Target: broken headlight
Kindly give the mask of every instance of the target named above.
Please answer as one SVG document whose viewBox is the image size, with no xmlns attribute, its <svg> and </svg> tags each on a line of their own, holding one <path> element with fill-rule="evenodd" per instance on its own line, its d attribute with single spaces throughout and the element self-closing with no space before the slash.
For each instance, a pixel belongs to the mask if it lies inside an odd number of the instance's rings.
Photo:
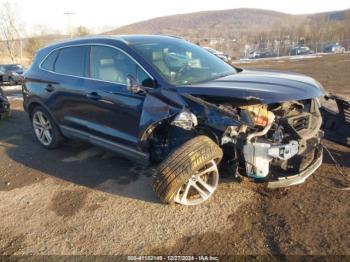
<svg viewBox="0 0 350 262">
<path fill-rule="evenodd" d="M 191 130 L 196 126 L 198 125 L 197 117 L 194 114 L 187 110 L 185 110 L 183 111 L 177 115 L 171 123 L 171 125 L 179 127 L 186 130 Z"/>
</svg>

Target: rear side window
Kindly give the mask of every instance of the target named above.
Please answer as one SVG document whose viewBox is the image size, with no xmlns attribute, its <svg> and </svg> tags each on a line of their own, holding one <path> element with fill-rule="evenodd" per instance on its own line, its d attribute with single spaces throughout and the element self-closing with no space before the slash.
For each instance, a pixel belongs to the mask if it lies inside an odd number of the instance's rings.
<svg viewBox="0 0 350 262">
<path fill-rule="evenodd" d="M 54 69 L 53 71 L 57 73 L 75 76 L 83 77 L 87 76 L 87 56 L 88 52 L 87 52 L 89 48 L 86 46 L 82 46 L 80 47 L 74 47 L 64 48 L 60 50 L 58 56 L 54 65 Z"/>
<path fill-rule="evenodd" d="M 56 61 L 58 55 L 58 51 L 55 51 L 51 53 L 44 61 L 41 66 L 42 68 L 50 71 L 54 71 L 54 65 Z"/>
</svg>

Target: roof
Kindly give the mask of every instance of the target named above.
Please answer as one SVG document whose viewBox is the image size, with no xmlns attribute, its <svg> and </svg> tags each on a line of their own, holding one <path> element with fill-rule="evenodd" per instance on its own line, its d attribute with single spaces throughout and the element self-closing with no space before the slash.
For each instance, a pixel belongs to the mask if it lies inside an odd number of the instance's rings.
<svg viewBox="0 0 350 262">
<path fill-rule="evenodd" d="M 104 42 L 104 40 L 109 42 L 114 40 L 117 41 L 121 42 L 127 45 L 131 45 L 139 43 L 151 43 L 155 41 L 159 42 L 178 39 L 179 40 L 183 40 L 182 38 L 174 36 L 160 35 L 101 35 L 97 36 L 91 36 L 61 41 L 48 46 L 46 47 L 56 47 L 66 45 L 70 45 L 86 43 L 93 42 Z"/>
</svg>

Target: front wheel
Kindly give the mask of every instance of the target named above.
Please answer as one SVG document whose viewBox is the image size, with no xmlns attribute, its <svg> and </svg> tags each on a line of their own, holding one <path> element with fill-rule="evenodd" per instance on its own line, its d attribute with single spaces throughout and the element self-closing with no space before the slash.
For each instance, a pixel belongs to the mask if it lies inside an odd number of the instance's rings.
<svg viewBox="0 0 350 262">
<path fill-rule="evenodd" d="M 208 137 L 204 136 L 199 136 L 190 140 L 171 153 L 169 157 L 161 163 L 156 174 L 153 179 L 153 186 L 154 190 L 160 199 L 165 203 L 178 203 L 184 205 L 198 205 L 208 200 L 217 189 L 219 179 L 218 164 L 221 160 L 223 155 L 221 148 Z"/>
</svg>

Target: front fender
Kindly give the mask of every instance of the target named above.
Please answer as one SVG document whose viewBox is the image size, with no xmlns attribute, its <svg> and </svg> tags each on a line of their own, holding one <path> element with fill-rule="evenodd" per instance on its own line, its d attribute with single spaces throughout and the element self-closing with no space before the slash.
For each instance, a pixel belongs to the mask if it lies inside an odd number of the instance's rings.
<svg viewBox="0 0 350 262">
<path fill-rule="evenodd" d="M 140 131 L 139 136 L 141 143 L 142 143 L 147 139 L 148 135 L 148 131 L 153 129 L 156 126 L 161 123 L 165 120 L 174 117 L 178 113 L 184 108 L 188 106 L 184 99 L 174 90 L 169 89 L 157 88 L 149 91 L 145 98 L 139 126 Z"/>
<path fill-rule="evenodd" d="M 221 133 L 225 131 L 228 126 L 238 126 L 242 124 L 237 115 L 219 108 L 215 105 L 188 94 L 179 94 L 176 90 L 170 89 L 153 89 L 146 96 L 143 106 L 139 128 L 140 132 L 139 136 L 141 144 L 145 142 L 156 126 L 173 117 L 186 108 L 188 108 L 197 117 L 199 125 L 217 131 Z"/>
</svg>

